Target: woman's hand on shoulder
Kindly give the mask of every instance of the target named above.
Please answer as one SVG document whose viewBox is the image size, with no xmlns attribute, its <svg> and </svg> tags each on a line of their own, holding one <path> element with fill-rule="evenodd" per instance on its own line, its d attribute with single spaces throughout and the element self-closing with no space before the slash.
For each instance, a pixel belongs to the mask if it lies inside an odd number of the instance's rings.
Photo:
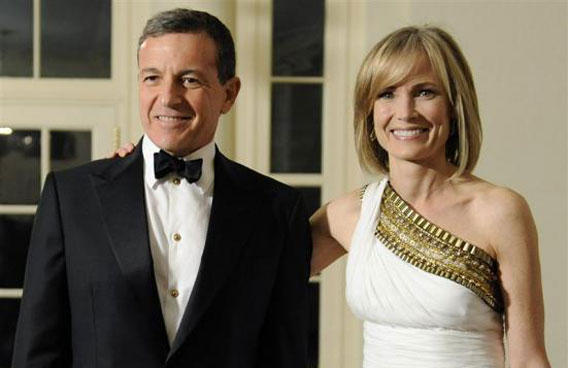
<svg viewBox="0 0 568 368">
<path fill-rule="evenodd" d="M 132 153 L 133 149 L 134 151 L 135 145 L 132 143 L 126 143 L 121 147 L 114 151 L 108 158 L 122 157 L 120 158 L 122 158 L 127 156 Z"/>
<path fill-rule="evenodd" d="M 529 207 L 525 199 L 517 193 L 509 189 L 494 187 L 488 191 L 484 199 L 484 203 L 489 238 L 496 253 L 499 264 L 499 270 L 505 308 L 507 340 L 509 349 L 509 359 L 511 367 L 550 367 L 546 354 L 544 342 L 544 310 L 539 259 L 537 230 Z"/>
<path fill-rule="evenodd" d="M 339 197 L 324 205 L 314 213 L 310 219 L 312 233 L 313 247 L 313 252 L 311 264 L 311 274 L 315 275 L 348 251 L 350 241 L 354 230 L 358 220 L 361 207 L 359 195 L 360 190 L 358 190 Z"/>
</svg>

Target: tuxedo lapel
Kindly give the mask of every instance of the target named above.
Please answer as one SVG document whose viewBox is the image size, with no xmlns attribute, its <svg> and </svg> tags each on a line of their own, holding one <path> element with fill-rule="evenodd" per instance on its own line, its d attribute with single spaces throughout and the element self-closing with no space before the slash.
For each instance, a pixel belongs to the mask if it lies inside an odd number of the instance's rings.
<svg viewBox="0 0 568 368">
<path fill-rule="evenodd" d="M 219 290 L 227 280 L 234 266 L 239 258 L 239 254 L 251 231 L 253 222 L 251 219 L 254 200 L 251 193 L 243 187 L 234 164 L 217 151 L 215 158 L 215 172 L 214 193 L 207 237 L 196 282 L 168 358 L 176 352 L 187 338 L 212 301 Z"/>
<path fill-rule="evenodd" d="M 93 174 L 92 180 L 101 205 L 102 217 L 109 235 L 111 247 L 120 269 L 138 298 L 141 308 L 146 308 L 149 318 L 142 323 L 151 323 L 158 334 L 167 345 L 167 338 L 154 277 L 153 264 L 149 243 L 144 191 L 143 172 L 143 158 L 140 141 L 132 155 L 120 160 L 120 162 L 99 174 Z"/>
</svg>

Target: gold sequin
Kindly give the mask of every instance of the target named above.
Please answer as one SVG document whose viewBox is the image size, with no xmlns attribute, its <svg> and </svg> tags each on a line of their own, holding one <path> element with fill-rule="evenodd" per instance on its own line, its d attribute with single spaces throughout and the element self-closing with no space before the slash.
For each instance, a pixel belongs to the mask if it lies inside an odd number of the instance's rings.
<svg viewBox="0 0 568 368">
<path fill-rule="evenodd" d="M 359 199 L 362 203 L 364 195 L 368 185 L 365 185 L 359 189 L 359 194 L 358 192 Z"/>
<path fill-rule="evenodd" d="M 459 238 L 428 221 L 412 208 L 387 184 L 382 197 L 381 212 L 375 235 L 387 248 L 404 261 L 427 272 L 432 273 L 451 280 L 468 288 L 498 313 L 503 313 L 503 305 L 498 276 L 498 262 L 480 248 Z"/>
</svg>

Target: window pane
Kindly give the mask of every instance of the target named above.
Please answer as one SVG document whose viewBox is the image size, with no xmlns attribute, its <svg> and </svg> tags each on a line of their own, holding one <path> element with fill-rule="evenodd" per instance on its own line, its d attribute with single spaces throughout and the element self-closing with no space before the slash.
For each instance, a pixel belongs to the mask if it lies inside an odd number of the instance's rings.
<svg viewBox="0 0 568 368">
<path fill-rule="evenodd" d="M 33 73 L 33 0 L 4 0 L 0 2 L 0 76 L 32 77 Z"/>
<path fill-rule="evenodd" d="M 309 324 L 308 347 L 308 368 L 318 368 L 319 335 L 319 283 L 314 283 L 310 282 L 309 287 Z"/>
<path fill-rule="evenodd" d="M 27 254 L 33 222 L 33 215 L 0 215 L 0 288 L 22 288 Z"/>
<path fill-rule="evenodd" d="M 111 0 L 93 0 L 50 0 L 41 2 L 41 60 L 40 73 L 42 77 L 83 78 L 110 78 L 111 20 Z"/>
<path fill-rule="evenodd" d="M 87 131 L 50 131 L 51 149 L 50 158 L 51 162 L 50 167 L 52 171 L 60 170 L 80 165 L 91 160 L 91 132 Z"/>
<path fill-rule="evenodd" d="M 274 0 L 273 5 L 273 40 L 272 73 L 276 76 L 323 76 L 323 57 L 324 43 L 323 39 L 324 17 L 324 0 Z"/>
<path fill-rule="evenodd" d="M 272 86 L 271 146 L 271 172 L 278 173 L 321 173 L 321 148 L 322 88 L 320 84 L 300 84 L 276 83 Z"/>
<path fill-rule="evenodd" d="M 305 205 L 307 211 L 309 216 L 310 216 L 320 207 L 321 203 L 321 191 L 319 187 L 296 187 L 302 194 Z"/>
<path fill-rule="evenodd" d="M 20 299 L 0 299 L 0 367 L 10 367 L 13 348 L 14 338 L 20 303 Z"/>
<path fill-rule="evenodd" d="M 39 198 L 41 182 L 40 153 L 40 130 L 14 130 L 0 133 L 0 204 L 37 204 Z M 2 128 L 8 131 L 9 128 Z"/>
</svg>

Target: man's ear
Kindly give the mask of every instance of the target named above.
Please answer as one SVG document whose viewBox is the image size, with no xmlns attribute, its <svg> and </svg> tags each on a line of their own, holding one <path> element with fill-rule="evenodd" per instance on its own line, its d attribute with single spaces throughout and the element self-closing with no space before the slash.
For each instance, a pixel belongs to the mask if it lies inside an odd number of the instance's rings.
<svg viewBox="0 0 568 368">
<path fill-rule="evenodd" d="M 222 107 L 221 112 L 223 114 L 229 112 L 236 99 L 240 89 L 241 85 L 240 79 L 235 76 L 226 82 L 223 87 L 225 91 L 225 100 Z"/>
</svg>

